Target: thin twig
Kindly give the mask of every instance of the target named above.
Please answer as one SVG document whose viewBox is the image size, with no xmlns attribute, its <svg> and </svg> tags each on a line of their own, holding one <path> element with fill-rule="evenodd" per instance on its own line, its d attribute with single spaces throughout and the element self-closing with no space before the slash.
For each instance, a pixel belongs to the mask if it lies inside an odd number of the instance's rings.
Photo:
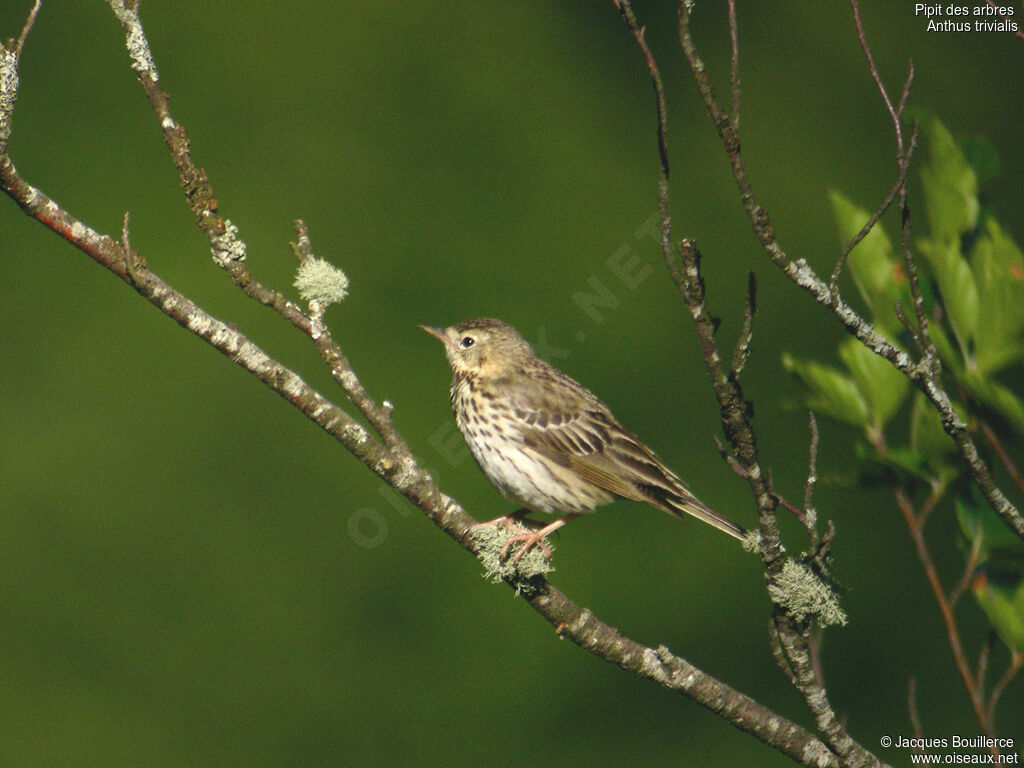
<svg viewBox="0 0 1024 768">
<path fill-rule="evenodd" d="M 17 40 L 13 51 L 16 57 L 20 58 L 21 53 L 23 49 L 28 35 L 32 29 L 41 8 L 42 0 L 35 0 L 35 2 Z"/>
<path fill-rule="evenodd" d="M 665 109 L 664 89 L 660 72 L 645 38 L 645 28 L 638 25 L 630 3 L 626 0 L 613 0 L 634 38 L 644 57 L 655 93 L 658 119 L 657 125 L 660 166 L 663 181 L 659 189 L 659 200 L 663 208 L 663 224 L 667 211 L 667 181 L 669 174 L 669 162 L 667 144 L 667 119 Z M 671 236 L 663 230 L 663 242 L 671 242 Z"/>
<path fill-rule="evenodd" d="M 829 552 L 833 539 L 835 538 L 836 532 L 834 521 L 830 519 L 827 524 L 825 532 L 821 536 L 820 542 L 815 552 L 815 559 L 820 561 L 823 553 Z"/>
<path fill-rule="evenodd" d="M 783 647 L 779 629 L 774 617 L 769 622 L 769 630 L 768 635 L 772 654 L 776 664 L 794 687 L 798 687 L 798 681 L 792 665 Z"/>
<path fill-rule="evenodd" d="M 672 248 L 665 254 L 673 279 L 680 279 L 677 285 L 694 322 L 704 357 L 705 366 L 718 402 L 725 432 L 744 473 L 758 509 L 761 540 L 760 551 L 770 581 L 777 574 L 783 564 L 781 541 L 775 513 L 776 497 L 769 490 L 766 473 L 760 465 L 755 434 L 749 420 L 749 407 L 744 399 L 739 382 L 726 374 L 715 341 L 714 323 L 710 315 L 700 268 L 701 254 L 693 240 L 683 240 L 678 247 L 678 265 Z"/>
<path fill-rule="evenodd" d="M 819 432 L 814 412 L 809 412 L 809 425 L 810 433 L 808 467 L 807 479 L 805 484 L 803 522 L 809 533 L 811 540 L 810 545 L 813 550 L 816 546 L 818 537 L 816 528 L 817 514 L 813 499 L 817 481 L 817 461 L 819 442 Z"/>
<path fill-rule="evenodd" d="M 991 652 L 997 639 L 995 631 L 989 631 L 979 650 L 978 661 L 976 667 L 975 680 L 979 695 L 984 696 L 985 685 L 985 681 L 988 670 L 990 657 Z M 991 718 L 988 719 L 991 725 Z"/>
<path fill-rule="evenodd" d="M 906 189 L 907 173 L 916 142 L 912 139 L 909 147 L 905 147 L 903 135 L 902 116 L 910 91 L 914 73 L 912 60 L 908 61 L 908 73 L 904 83 L 898 104 L 894 107 L 876 66 L 861 21 L 857 0 L 850 0 L 851 7 L 857 31 L 857 37 L 868 63 L 870 73 L 884 101 L 893 124 L 897 147 L 897 159 L 898 171 L 896 183 L 881 205 L 876 210 L 865 225 L 842 250 L 834 268 L 830 282 L 830 289 L 837 294 L 839 277 L 848 254 L 874 227 L 885 212 L 896 198 L 900 199 L 902 212 L 906 212 Z M 904 227 L 908 222 L 908 217 L 904 215 L 901 220 Z"/>
<path fill-rule="evenodd" d="M 904 518 L 934 597 L 939 607 L 955 663 L 964 685 L 979 725 L 986 734 L 991 735 L 991 723 L 984 708 L 981 693 L 978 689 L 963 648 L 953 609 L 943 588 L 923 534 L 921 514 L 917 513 L 909 499 L 899 488 L 895 493 L 897 504 Z"/>
<path fill-rule="evenodd" d="M 893 307 L 897 318 L 912 340 L 918 351 L 923 354 L 924 350 L 924 346 L 919 334 L 917 327 L 912 323 L 906 315 L 901 302 L 897 299 L 894 303 Z"/>
<path fill-rule="evenodd" d="M 734 380 L 738 379 L 749 357 L 751 351 L 753 335 L 753 320 L 756 310 L 756 279 L 754 271 L 749 271 L 748 276 L 748 283 L 742 323 L 730 369 L 730 375 Z"/>
<path fill-rule="evenodd" d="M 740 115 L 741 93 L 739 70 L 739 50 L 737 17 L 735 0 L 728 0 L 728 15 L 731 47 L 730 66 L 730 82 L 731 96 L 730 119 L 732 131 L 738 135 L 740 127 Z"/>
<path fill-rule="evenodd" d="M 905 78 L 899 101 L 896 108 L 897 115 L 902 116 L 908 101 L 914 76 L 914 66 L 912 58 L 908 58 L 907 74 Z"/>
<path fill-rule="evenodd" d="M 954 609 L 969 586 L 975 572 L 981 552 L 982 541 L 981 538 L 974 538 L 972 542 L 961 577 L 949 594 L 949 602 Z"/>
<path fill-rule="evenodd" d="M 746 471 L 737 459 L 730 452 L 718 436 L 714 434 L 713 440 L 720 455 L 727 463 L 730 468 L 740 477 L 746 479 Z"/>
<path fill-rule="evenodd" d="M 917 525 L 919 529 L 923 530 L 931 514 L 941 500 L 946 490 L 946 484 L 935 481 L 931 487 L 931 492 L 922 503 L 917 515 Z"/>
<path fill-rule="evenodd" d="M 122 228 L 122 234 L 120 243 L 125 252 L 127 253 L 131 251 L 129 227 L 130 219 L 130 213 L 126 211 L 123 217 Z"/>
<path fill-rule="evenodd" d="M 907 200 L 908 196 L 906 181 L 907 168 L 915 148 L 918 136 L 918 125 L 915 121 L 909 146 L 906 150 L 900 145 L 898 160 L 898 167 L 904 181 L 899 191 L 898 204 L 901 220 L 901 245 L 903 256 L 904 269 L 911 295 L 917 322 L 916 340 L 923 351 L 923 361 L 930 364 L 924 369 L 931 377 L 931 383 L 938 385 L 941 380 L 941 367 L 937 351 L 930 337 L 928 317 L 924 305 L 923 293 L 920 288 L 916 263 L 911 246 L 911 219 Z"/>
<path fill-rule="evenodd" d="M 811 659 L 811 665 L 818 685 L 823 689 L 826 687 L 825 680 L 822 647 L 824 635 L 824 631 L 820 626 L 814 628 L 809 632 L 808 639 L 808 649 Z"/>
<path fill-rule="evenodd" d="M 769 486 L 770 486 L 779 506 L 793 514 L 796 518 L 802 522 L 803 518 L 803 510 L 790 502 L 776 491 L 769 482 Z"/>
<path fill-rule="evenodd" d="M 1012 17 L 1008 17 L 1003 15 L 1001 7 L 993 0 L 985 0 L 988 6 L 1000 12 L 999 15 L 1005 21 L 1013 21 Z M 1018 24 L 1014 30 L 1014 35 L 1023 40 L 1024 40 L 1024 32 Z"/>
<path fill-rule="evenodd" d="M 864 31 L 857 0 L 849 0 L 857 32 L 857 37 L 866 58 L 870 74 L 881 94 L 892 123 L 897 147 L 897 164 L 899 184 L 897 188 L 901 221 L 901 241 L 905 269 L 917 320 L 917 337 L 931 373 L 937 382 L 941 372 L 936 351 L 929 335 L 927 317 L 924 309 L 922 293 L 919 286 L 916 265 L 910 246 L 910 217 L 907 202 L 907 173 L 916 142 L 918 127 L 916 121 L 909 146 L 905 144 L 902 121 L 903 110 L 908 99 L 914 76 L 913 60 L 908 60 L 908 67 L 899 102 L 894 106 L 876 65 Z"/>
<path fill-rule="evenodd" d="M 915 739 L 923 741 L 923 730 L 917 704 L 917 694 L 916 678 L 910 677 L 908 684 L 908 709 L 909 717 Z M 919 753 L 924 754 L 923 748 L 919 748 Z"/>
<path fill-rule="evenodd" d="M 901 115 L 890 99 L 876 66 L 868 43 L 866 38 L 860 16 L 859 7 L 856 0 L 850 0 L 850 4 L 857 31 L 858 40 L 867 59 L 871 76 L 874 80 L 883 98 L 888 112 L 896 130 L 897 143 L 901 151 L 903 147 L 902 132 L 900 121 Z"/>
<path fill-rule="evenodd" d="M 1024 492 L 1024 479 L 1011 458 L 1006 451 L 998 437 L 989 425 L 982 420 L 980 423 L 983 434 L 989 444 L 995 452 L 1014 483 Z"/>
<path fill-rule="evenodd" d="M 838 256 L 829 281 L 829 289 L 835 298 L 839 296 L 839 281 L 850 252 L 866 237 L 895 200 L 899 192 L 905 183 L 905 176 L 901 174 L 887 195 L 871 215 L 865 224 L 842 248 Z"/>
<path fill-rule="evenodd" d="M 682 240 L 676 248 L 671 236 L 671 219 L 668 208 L 669 186 L 669 169 L 667 157 L 667 116 L 660 74 L 627 0 L 616 0 L 616 4 L 644 55 L 656 95 L 660 163 L 659 170 L 659 211 L 661 219 L 661 245 L 667 268 L 682 295 L 693 320 L 704 356 L 705 365 L 719 405 L 725 432 L 744 473 L 756 503 L 759 517 L 760 551 L 769 585 L 774 584 L 783 566 L 781 542 L 775 512 L 777 501 L 769 489 L 766 476 L 759 462 L 755 435 L 749 421 L 749 410 L 738 381 L 726 373 L 715 342 L 715 324 L 708 311 L 703 281 L 700 271 L 700 253 L 693 240 Z M 828 746 L 843 762 L 861 765 L 876 765 L 879 761 L 851 738 L 837 718 L 828 701 L 826 692 L 817 682 L 810 656 L 791 618 L 777 611 L 776 627 L 783 654 L 793 668 L 795 684 L 803 695 Z M 725 125 L 718 128 L 732 137 L 736 135 L 724 117 L 720 115 Z M 688 13 L 685 0 L 680 6 L 680 14 Z"/>
<path fill-rule="evenodd" d="M 705 359 L 705 365 L 719 403 L 724 428 L 735 453 L 743 467 L 759 512 L 760 549 L 769 585 L 774 584 L 782 568 L 782 550 L 775 512 L 777 500 L 771 492 L 758 459 L 756 439 L 748 418 L 748 409 L 738 382 L 725 374 L 714 338 L 714 324 L 709 315 L 700 268 L 700 253 L 693 240 L 682 240 L 676 250 L 671 240 L 671 223 L 668 212 L 668 165 L 663 161 L 659 176 L 659 207 L 662 216 L 663 254 L 670 273 L 681 293 L 694 321 Z M 776 624 L 782 649 L 793 669 L 796 686 L 803 696 L 826 742 L 845 764 L 878 765 L 878 759 L 852 739 L 830 705 L 824 688 L 818 683 L 806 643 L 790 618 L 777 611 Z M 750 190 L 739 156 L 739 137 L 727 116 L 717 107 L 710 84 L 701 65 L 698 86 L 715 108 L 709 109 L 730 156 L 745 203 Z M 692 65 L 696 50 L 689 32 L 689 2 L 682 0 L 679 5 L 679 26 L 681 42 Z M 653 82 L 661 84 L 655 63 L 641 38 L 631 11 L 623 14 L 645 54 Z M 667 120 L 662 90 L 656 86 L 660 138 L 664 138 Z M 775 239 L 771 232 L 764 232 L 762 244 Z M 764 212 L 755 206 L 753 217 L 761 218 Z M 617 0 L 619 7 L 628 6 L 628 0 Z"/>
<path fill-rule="evenodd" d="M 1011 661 L 1004 673 L 992 688 L 986 710 L 989 722 L 994 723 L 995 713 L 998 702 L 1004 690 L 1024 666 L 1024 652 L 1014 649 L 1011 653 Z"/>
<path fill-rule="evenodd" d="M 758 506 L 762 555 L 769 584 L 773 584 L 782 566 L 781 545 L 775 512 L 776 498 L 771 492 L 757 457 L 756 439 L 747 417 L 747 409 L 737 382 L 731 380 L 725 375 L 714 342 L 713 326 L 708 313 L 703 281 L 699 269 L 700 255 L 693 241 L 683 240 L 679 249 L 685 281 L 680 288 L 693 318 L 705 353 L 705 364 L 719 400 L 725 429 L 744 468 L 747 479 Z M 818 682 L 808 646 L 792 619 L 777 610 L 775 624 L 784 655 L 793 672 L 796 686 L 803 696 L 826 743 L 844 763 L 860 765 L 878 765 L 878 759 L 850 737 L 845 728 L 836 716 L 824 689 Z M 774 550 L 773 557 L 766 553 L 770 545 Z"/>
</svg>

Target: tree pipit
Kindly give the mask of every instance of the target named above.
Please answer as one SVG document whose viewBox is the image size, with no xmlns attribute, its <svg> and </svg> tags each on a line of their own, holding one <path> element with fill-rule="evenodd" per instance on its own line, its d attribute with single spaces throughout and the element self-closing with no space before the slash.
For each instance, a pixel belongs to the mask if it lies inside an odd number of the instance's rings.
<svg viewBox="0 0 1024 768">
<path fill-rule="evenodd" d="M 742 541 L 746 531 L 699 500 L 644 444 L 618 422 L 607 407 L 593 393 L 540 358 L 514 328 L 496 319 L 472 319 L 447 328 L 419 326 L 442 342 L 454 375 L 451 387 L 451 401 L 457 424 L 480 468 L 501 493 L 524 508 L 480 525 L 508 525 L 530 511 L 561 514 L 560 518 L 534 531 L 522 531 L 508 538 L 500 554 L 503 559 L 513 544 L 522 544 L 512 559 L 515 563 L 530 547 L 538 546 L 549 558 L 550 552 L 543 539 L 573 519 L 619 497 L 648 503 L 676 517 L 691 515 Z"/>
</svg>

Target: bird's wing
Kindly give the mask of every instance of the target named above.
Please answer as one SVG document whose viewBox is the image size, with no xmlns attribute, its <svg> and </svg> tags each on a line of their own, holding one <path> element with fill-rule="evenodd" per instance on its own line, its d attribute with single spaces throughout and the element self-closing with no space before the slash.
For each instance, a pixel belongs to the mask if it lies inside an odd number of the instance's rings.
<svg viewBox="0 0 1024 768">
<path fill-rule="evenodd" d="M 512 413 L 522 433 L 525 445 L 558 464 L 574 471 L 584 479 L 609 492 L 637 501 L 651 501 L 638 484 L 666 482 L 670 488 L 672 482 L 657 471 L 658 462 L 614 417 L 597 398 L 574 381 L 559 377 L 545 382 L 545 388 L 530 387 L 516 391 L 511 399 Z"/>
<path fill-rule="evenodd" d="M 524 444 L 556 463 L 568 468 L 599 488 L 632 500 L 650 503 L 675 516 L 689 514 L 739 539 L 746 535 L 743 529 L 699 500 L 679 477 L 666 468 L 646 446 L 616 420 L 607 408 L 594 396 L 574 381 L 560 379 L 544 389 L 532 388 L 516 392 L 512 399 L 512 412 L 523 435 Z"/>
<path fill-rule="evenodd" d="M 600 413 L 583 412 L 579 417 L 560 426 L 543 429 L 533 428 L 523 432 L 526 444 L 557 463 L 570 469 L 594 485 L 623 497 L 639 501 L 647 500 L 635 482 L 636 472 L 624 468 L 614 459 L 608 448 L 619 439 L 599 419 Z"/>
</svg>

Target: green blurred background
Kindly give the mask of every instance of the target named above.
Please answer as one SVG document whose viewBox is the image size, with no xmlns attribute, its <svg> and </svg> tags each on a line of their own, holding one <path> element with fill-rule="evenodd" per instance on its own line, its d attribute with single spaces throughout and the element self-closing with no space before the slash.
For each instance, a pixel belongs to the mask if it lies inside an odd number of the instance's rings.
<svg viewBox="0 0 1024 768">
<path fill-rule="evenodd" d="M 691 703 L 563 643 L 525 603 L 482 579 L 480 566 L 283 401 L 3 199 L 0 203 L 0 361 L 0 763 L 6 766 L 327 765 L 789 765 L 781 756 Z M 327 319 L 370 393 L 395 403 L 395 422 L 443 487 L 481 519 L 509 510 L 453 438 L 442 349 L 414 325 L 496 315 L 556 348 L 554 362 L 593 389 L 709 502 L 743 524 L 753 524 L 752 500 L 713 447 L 719 421 L 691 327 L 651 237 L 635 234 L 656 210 L 656 164 L 652 95 L 645 68 L 612 3 L 184 2 L 146 0 L 142 15 L 175 116 L 186 128 L 226 215 L 240 227 L 256 278 L 293 294 L 292 219 L 305 218 L 317 253 L 347 270 L 352 294 Z M 23 176 L 97 229 L 114 235 L 130 210 L 132 242 L 155 271 L 218 317 L 233 323 L 331 397 L 339 398 L 310 344 L 275 315 L 247 301 L 211 263 L 207 241 L 191 220 L 152 114 L 128 65 L 121 29 L 103 2 L 47 0 L 24 54 L 11 154 Z M 872 209 L 894 181 L 892 131 L 859 49 L 846 2 L 740 4 L 744 152 L 753 180 L 787 250 L 828 271 L 839 248 L 825 190 L 833 185 Z M 634 639 L 668 647 L 783 714 L 809 725 L 804 706 L 772 661 L 766 640 L 768 607 L 758 563 L 717 532 L 625 501 L 570 526 L 560 538 L 553 583 Z M 750 268 L 760 283 L 757 335 L 745 387 L 755 405 L 762 457 L 785 496 L 802 498 L 808 427 L 779 361 L 781 351 L 831 360 L 840 328 L 773 270 L 751 236 L 714 131 L 683 68 L 672 3 L 635 3 L 667 81 L 676 234 L 699 240 L 724 350 L 732 348 Z M 909 734 L 906 687 L 916 677 L 925 736 L 975 735 L 977 729 L 913 548 L 889 493 L 822 484 L 817 505 L 839 528 L 834 550 L 851 624 L 826 634 L 825 669 L 834 704 L 858 739 L 873 750 L 882 735 Z M 911 2 L 864 1 L 861 12 L 883 77 L 897 93 L 909 55 L 918 70 L 913 101 L 931 109 L 956 133 L 984 133 L 1002 155 L 1003 174 L 983 190 L 1000 220 L 1021 243 L 1024 42 L 1007 34 L 929 34 Z M 699 3 L 694 30 L 723 95 L 729 55 L 724 3 Z M 947 584 L 960 573 L 955 517 L 942 506 L 927 530 Z M 855 434 L 822 421 L 821 473 L 847 470 Z M 1006 691 L 997 724 L 1002 734 L 1024 740 L 1024 698 L 1020 679 Z M 988 625 L 968 599 L 959 614 L 971 657 Z M 601 282 L 617 302 L 590 316 L 572 296 Z M 30 0 L 0 3 L 0 36 L 17 35 Z M 616 252 L 647 278 L 628 288 L 607 265 Z M 882 759 L 907 765 L 907 752 L 879 749 Z M 785 520 L 791 550 L 804 544 L 796 525 Z"/>
</svg>

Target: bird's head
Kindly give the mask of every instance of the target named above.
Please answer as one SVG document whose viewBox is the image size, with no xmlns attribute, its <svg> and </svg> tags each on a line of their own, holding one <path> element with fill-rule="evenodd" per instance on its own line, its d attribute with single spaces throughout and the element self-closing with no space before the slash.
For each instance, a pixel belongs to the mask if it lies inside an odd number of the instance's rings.
<svg viewBox="0 0 1024 768">
<path fill-rule="evenodd" d="M 472 375 L 488 377 L 501 377 L 533 356 L 533 351 L 516 329 L 499 320 L 487 318 L 476 318 L 445 328 L 423 325 L 418 326 L 443 342 L 449 363 L 456 375 Z"/>
</svg>

